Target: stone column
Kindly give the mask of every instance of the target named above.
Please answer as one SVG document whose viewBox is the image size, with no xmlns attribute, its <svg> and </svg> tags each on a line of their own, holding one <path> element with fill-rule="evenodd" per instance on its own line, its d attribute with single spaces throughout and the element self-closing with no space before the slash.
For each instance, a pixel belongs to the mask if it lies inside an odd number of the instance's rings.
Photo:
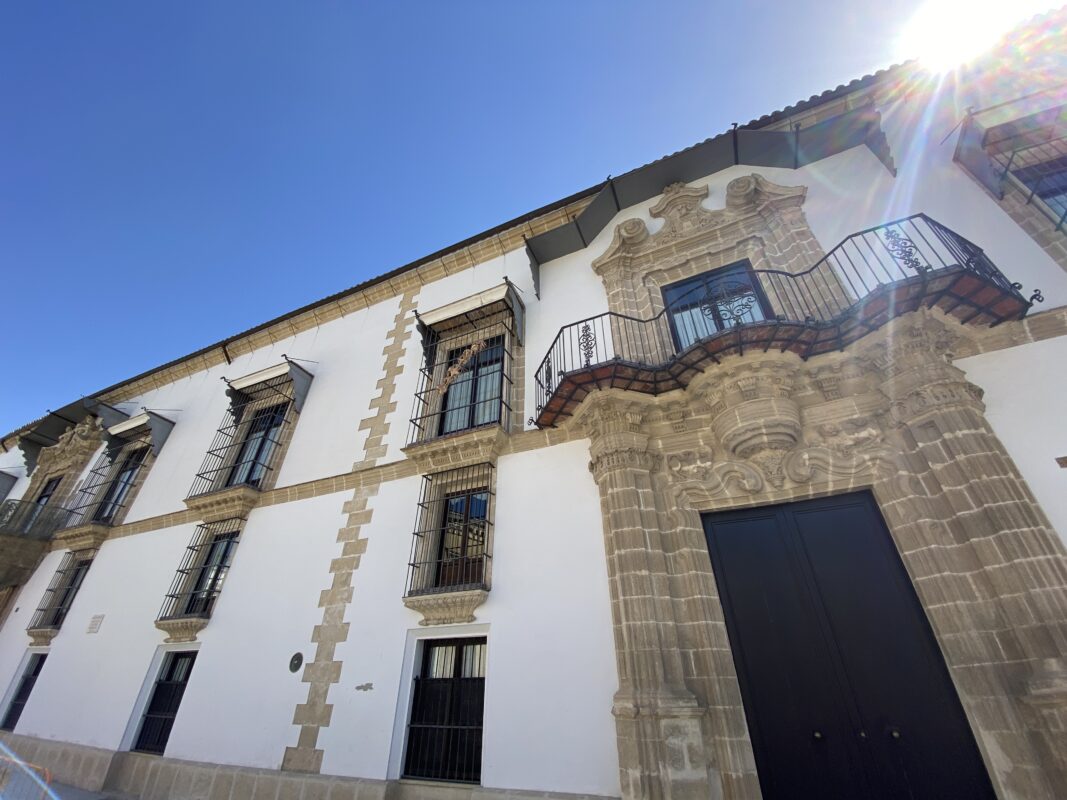
<svg viewBox="0 0 1067 800">
<path fill-rule="evenodd" d="M 707 800 L 712 795 L 701 722 L 705 709 L 685 684 L 671 597 L 668 572 L 651 475 L 656 456 L 648 450 L 648 435 L 641 430 L 647 400 L 635 401 L 611 391 L 593 393 L 584 403 L 576 421 L 590 437 L 591 469 L 600 490 L 618 671 L 620 684 L 612 707 L 617 727 L 621 789 L 623 798 Z"/>
<path fill-rule="evenodd" d="M 1010 457 L 986 420 L 980 390 L 942 356 L 950 347 L 947 328 L 930 316 L 889 336 L 876 362 L 885 375 L 881 390 L 886 394 L 902 453 L 921 488 L 914 497 L 899 496 L 883 505 L 933 625 L 968 713 L 976 724 L 987 759 L 1004 797 L 1067 797 L 1067 553 Z M 1019 741 L 1029 741 L 1032 752 L 1020 752 Z M 1009 754 L 1007 768 L 998 770 L 1002 754 Z"/>
</svg>

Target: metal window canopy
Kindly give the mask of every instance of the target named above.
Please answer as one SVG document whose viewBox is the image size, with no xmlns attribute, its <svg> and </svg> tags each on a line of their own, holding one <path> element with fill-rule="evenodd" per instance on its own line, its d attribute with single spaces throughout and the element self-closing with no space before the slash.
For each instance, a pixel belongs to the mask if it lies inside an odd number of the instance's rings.
<svg viewBox="0 0 1067 800">
<path fill-rule="evenodd" d="M 18 447 L 22 452 L 28 474 L 32 474 L 42 448 L 55 445 L 67 430 L 91 415 L 99 417 L 105 427 L 116 425 L 129 418 L 129 415 L 95 398 L 86 397 L 69 404 L 55 411 L 51 411 L 18 436 Z"/>
<path fill-rule="evenodd" d="M 153 455 L 158 456 L 174 425 L 173 421 L 146 409 L 142 413 L 107 428 L 107 450 L 119 448 L 132 439 L 140 438 L 147 433 L 148 442 L 151 446 Z"/>
<path fill-rule="evenodd" d="M 514 285 L 505 277 L 504 282 L 491 288 L 463 298 L 425 313 L 415 312 L 420 334 L 425 342 L 431 329 L 442 339 L 457 329 L 462 328 L 478 329 L 482 321 L 492 317 L 503 311 L 510 312 L 514 320 L 513 331 L 519 345 L 521 345 L 524 333 L 524 322 L 525 308 Z"/>
<path fill-rule="evenodd" d="M 247 402 L 249 398 L 254 398 L 260 388 L 272 383 L 276 385 L 279 378 L 288 378 L 292 386 L 292 403 L 297 412 L 301 411 L 314 375 L 284 355 L 283 362 L 236 379 L 226 380 L 231 403 Z"/>
<path fill-rule="evenodd" d="M 954 157 L 970 174 L 999 199 L 1004 198 L 1004 181 L 1007 171 L 996 157 L 1001 154 L 1009 154 L 1012 150 L 1036 144 L 1048 138 L 1063 137 L 1063 127 L 1067 124 L 1067 83 L 982 109 L 970 111 L 964 121 Z"/>
<path fill-rule="evenodd" d="M 19 478 L 17 476 L 0 470 L 0 500 L 5 499 Z"/>
<path fill-rule="evenodd" d="M 864 106 L 804 128 L 782 131 L 772 131 L 739 127 L 605 182 L 587 207 L 570 222 L 525 240 L 534 276 L 535 290 L 539 288 L 539 265 L 585 248 L 608 224 L 618 212 L 661 194 L 666 186 L 679 182 L 687 183 L 738 165 L 775 167 L 796 169 L 860 145 L 866 145 L 891 173 L 895 174 L 878 111 L 870 106 Z"/>
</svg>

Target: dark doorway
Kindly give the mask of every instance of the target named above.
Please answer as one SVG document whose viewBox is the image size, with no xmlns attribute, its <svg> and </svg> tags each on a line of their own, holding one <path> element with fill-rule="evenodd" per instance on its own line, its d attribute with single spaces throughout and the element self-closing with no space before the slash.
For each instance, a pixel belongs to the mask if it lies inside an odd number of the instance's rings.
<svg viewBox="0 0 1067 800">
<path fill-rule="evenodd" d="M 764 800 L 812 798 L 906 798 L 913 800 L 994 798 L 992 787 L 940 651 L 902 562 L 872 496 L 865 492 L 763 508 L 704 515 L 704 527 L 722 602 Z"/>
<path fill-rule="evenodd" d="M 167 653 L 157 681 L 145 712 L 139 733 L 133 750 L 163 755 L 197 655 L 195 651 Z"/>
<path fill-rule="evenodd" d="M 415 680 L 404 773 L 408 777 L 477 783 L 480 779 L 486 650 L 486 638 L 480 637 L 425 642 L 420 673 Z"/>
</svg>

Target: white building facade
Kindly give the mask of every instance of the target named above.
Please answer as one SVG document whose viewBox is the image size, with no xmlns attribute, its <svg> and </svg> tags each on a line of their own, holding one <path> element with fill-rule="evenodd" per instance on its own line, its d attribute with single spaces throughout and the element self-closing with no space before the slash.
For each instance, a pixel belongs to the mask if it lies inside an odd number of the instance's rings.
<svg viewBox="0 0 1067 800">
<path fill-rule="evenodd" d="M 1067 73 L 1024 66 L 1001 50 L 952 86 L 910 67 L 894 68 L 753 122 L 49 414 L 4 438 L 0 463 L 3 611 L 0 645 L 0 725 L 7 746 L 67 784 L 144 798 L 483 797 L 769 798 L 818 796 L 1047 798 L 1067 794 L 1067 434 L 1062 423 L 1067 379 Z M 1063 15 L 1034 23 L 1043 63 L 1063 67 Z"/>
</svg>

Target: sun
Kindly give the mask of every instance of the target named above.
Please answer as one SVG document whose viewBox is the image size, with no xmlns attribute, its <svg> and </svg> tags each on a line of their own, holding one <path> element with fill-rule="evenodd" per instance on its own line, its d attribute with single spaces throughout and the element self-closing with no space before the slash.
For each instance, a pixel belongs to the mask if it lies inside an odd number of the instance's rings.
<svg viewBox="0 0 1067 800">
<path fill-rule="evenodd" d="M 1045 0 L 927 0 L 904 26 L 896 42 L 896 60 L 918 59 L 923 66 L 936 73 L 945 72 L 970 61 L 992 46 L 1018 23 L 1058 5 Z"/>
</svg>

